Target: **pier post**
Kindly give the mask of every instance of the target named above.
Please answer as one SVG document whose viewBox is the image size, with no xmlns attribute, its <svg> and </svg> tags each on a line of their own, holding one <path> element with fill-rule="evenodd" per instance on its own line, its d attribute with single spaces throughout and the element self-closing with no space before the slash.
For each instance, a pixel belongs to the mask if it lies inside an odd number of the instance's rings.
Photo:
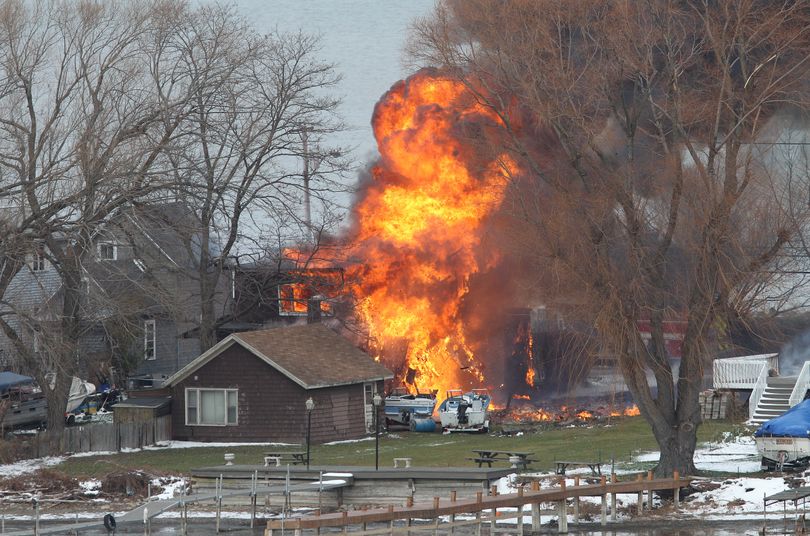
<svg viewBox="0 0 810 536">
<path fill-rule="evenodd" d="M 674 508 L 676 511 L 679 509 L 680 497 L 680 493 L 679 472 L 674 470 L 673 475 L 673 479 L 675 484 L 673 492 L 674 492 L 673 499 L 674 504 Z"/>
<path fill-rule="evenodd" d="M 574 498 L 574 523 L 579 525 L 579 511 L 580 499 L 578 493 Z M 574 475 L 574 486 L 579 488 L 580 484 L 580 479 L 579 475 Z"/>
<path fill-rule="evenodd" d="M 643 515 L 643 505 L 644 501 L 643 494 L 643 490 L 639 489 L 637 496 L 637 511 L 638 515 Z M 643 475 L 638 473 L 637 478 L 639 482 L 643 480 Z"/>
<path fill-rule="evenodd" d="M 482 522 L 482 517 L 481 512 L 482 511 L 478 510 L 475 517 L 476 518 L 475 533 L 476 536 L 481 536 Z"/>
<path fill-rule="evenodd" d="M 557 503 L 558 517 L 558 533 L 563 534 L 568 533 L 567 522 L 567 503 L 565 499 L 562 500 Z"/>
<path fill-rule="evenodd" d="M 497 512 L 497 508 L 492 508 L 491 511 L 490 529 L 490 533 L 491 535 L 496 533 L 496 524 Z"/>
<path fill-rule="evenodd" d="M 650 483 L 650 487 L 648 489 L 648 509 L 652 511 L 653 505 L 653 493 L 652 486 Z M 654 477 L 653 475 L 653 471 L 648 471 L 648 481 L 652 481 Z"/>
<path fill-rule="evenodd" d="M 603 474 L 600 482 L 602 485 L 602 507 L 601 512 L 600 521 L 603 527 L 607 524 L 607 490 L 606 492 L 607 484 L 607 478 Z"/>
<path fill-rule="evenodd" d="M 616 493 L 614 490 L 611 494 L 611 521 L 617 521 L 617 498 Z M 615 473 L 611 473 L 611 484 L 616 484 L 617 478 Z"/>
</svg>

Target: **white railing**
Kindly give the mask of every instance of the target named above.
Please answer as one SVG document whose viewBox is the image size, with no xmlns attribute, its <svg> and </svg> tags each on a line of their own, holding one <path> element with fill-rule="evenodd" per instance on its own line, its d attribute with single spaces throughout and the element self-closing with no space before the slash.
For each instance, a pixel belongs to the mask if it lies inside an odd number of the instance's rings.
<svg viewBox="0 0 810 536">
<path fill-rule="evenodd" d="M 789 401 L 790 408 L 798 404 L 804 400 L 807 391 L 810 386 L 810 361 L 805 361 L 792 392 Z"/>
<path fill-rule="evenodd" d="M 767 371 L 772 369 L 778 372 L 778 354 L 766 354 L 714 359 L 713 364 L 713 388 L 718 389 L 752 389 L 757 382 L 762 372 L 763 368 Z"/>
<path fill-rule="evenodd" d="M 769 376 L 769 367 L 763 366 L 761 371 L 753 388 L 749 401 L 749 419 L 753 419 L 755 413 L 759 402 L 767 386 L 767 379 Z"/>
</svg>

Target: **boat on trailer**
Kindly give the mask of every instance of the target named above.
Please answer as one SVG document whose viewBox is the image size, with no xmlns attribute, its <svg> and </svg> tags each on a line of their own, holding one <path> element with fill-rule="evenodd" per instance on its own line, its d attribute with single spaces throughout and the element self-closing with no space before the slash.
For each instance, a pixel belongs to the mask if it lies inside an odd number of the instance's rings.
<svg viewBox="0 0 810 536">
<path fill-rule="evenodd" d="M 810 466 L 810 400 L 805 400 L 780 416 L 765 422 L 754 434 L 757 449 L 762 459 L 762 470 L 802 469 Z"/>
<path fill-rule="evenodd" d="M 474 389 L 469 392 L 465 393 L 460 389 L 448 390 L 446 398 L 439 407 L 439 414 L 443 432 L 487 432 L 489 428 L 489 405 L 492 399 L 487 389 Z"/>
<path fill-rule="evenodd" d="M 431 418 L 436 404 L 436 396 L 435 392 L 429 393 L 409 393 L 405 387 L 399 387 L 392 390 L 390 394 L 385 397 L 384 402 L 384 413 L 387 424 L 399 424 L 407 426 L 411 426 L 413 422 Z"/>
</svg>

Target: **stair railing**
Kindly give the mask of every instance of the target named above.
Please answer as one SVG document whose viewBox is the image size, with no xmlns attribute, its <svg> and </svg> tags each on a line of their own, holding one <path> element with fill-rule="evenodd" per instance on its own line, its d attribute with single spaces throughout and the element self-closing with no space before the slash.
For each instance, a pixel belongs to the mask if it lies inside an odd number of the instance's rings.
<svg viewBox="0 0 810 536">
<path fill-rule="evenodd" d="M 810 361 L 805 361 L 794 386 L 789 401 L 790 408 L 803 401 L 806 395 L 808 388 L 810 388 Z"/>
<path fill-rule="evenodd" d="M 769 376 L 769 367 L 767 362 L 764 362 L 752 391 L 749 401 L 749 419 L 753 419 L 755 413 L 760 400 L 767 386 L 767 379 Z"/>
</svg>

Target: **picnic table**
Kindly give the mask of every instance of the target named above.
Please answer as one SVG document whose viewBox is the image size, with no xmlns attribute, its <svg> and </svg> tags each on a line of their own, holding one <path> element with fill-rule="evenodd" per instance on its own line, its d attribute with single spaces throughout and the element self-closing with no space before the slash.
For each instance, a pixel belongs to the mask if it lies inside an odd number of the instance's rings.
<svg viewBox="0 0 810 536">
<path fill-rule="evenodd" d="M 306 451 L 295 451 L 280 449 L 270 451 L 266 451 L 264 454 L 266 465 L 268 458 L 277 458 L 281 461 L 291 462 L 293 465 L 300 464 L 306 464 L 307 460 L 306 458 L 307 454 Z"/>
<path fill-rule="evenodd" d="M 478 449 L 472 450 L 476 457 L 468 458 L 478 464 L 478 467 L 482 467 L 485 462 L 488 467 L 492 467 L 492 463 L 502 461 L 510 463 L 517 468 L 526 469 L 530 463 L 537 461 L 529 458 L 535 453 L 529 452 L 506 450 Z"/>
<path fill-rule="evenodd" d="M 565 475 L 567 468 L 576 466 L 583 467 L 589 467 L 593 475 L 601 475 L 601 461 L 556 461 L 556 474 L 561 475 Z"/>
</svg>

